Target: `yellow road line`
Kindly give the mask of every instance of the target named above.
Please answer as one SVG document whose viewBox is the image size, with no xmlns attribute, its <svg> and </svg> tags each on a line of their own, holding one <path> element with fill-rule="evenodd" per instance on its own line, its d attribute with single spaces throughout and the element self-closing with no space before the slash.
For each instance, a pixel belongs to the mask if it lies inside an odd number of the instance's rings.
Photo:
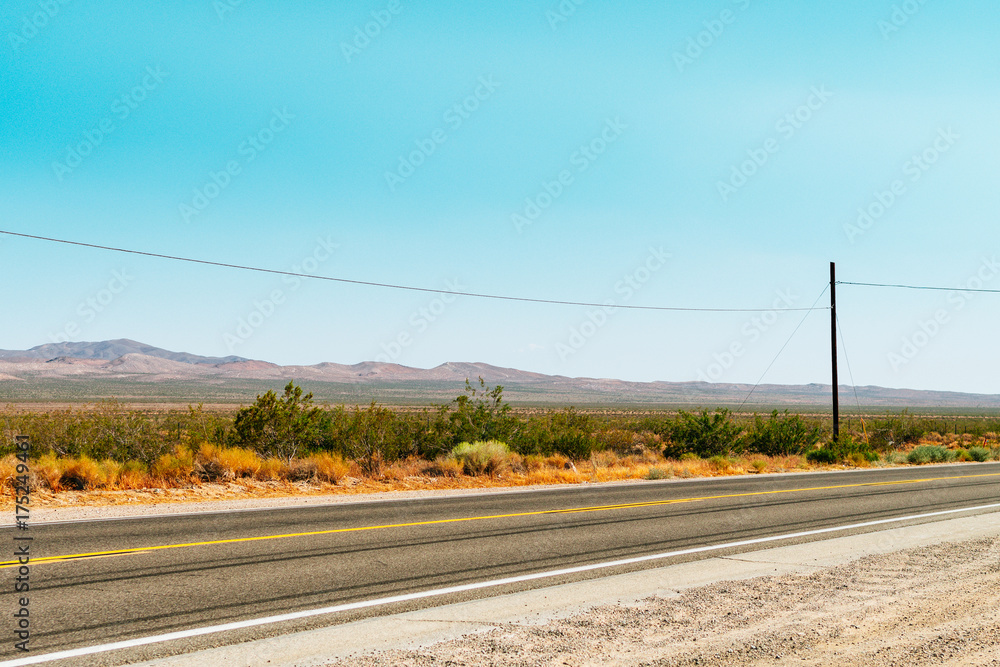
<svg viewBox="0 0 1000 667">
<path fill-rule="evenodd" d="M 120 555 L 151 551 L 290 538 L 422 526 L 557 514 L 565 514 L 638 508 L 725 499 L 865 487 L 917 484 L 931 482 L 990 477 L 999 477 L 1000 473 L 982 474 L 880 482 L 873 482 L 729 494 L 632 503 L 536 511 L 391 524 L 332 529 L 316 531 L 281 534 L 143 547 L 78 554 L 31 558 L 31 563 L 66 561 L 92 557 Z M 19 561 L 2 561 L 0 570 L 19 565 Z"/>
</svg>

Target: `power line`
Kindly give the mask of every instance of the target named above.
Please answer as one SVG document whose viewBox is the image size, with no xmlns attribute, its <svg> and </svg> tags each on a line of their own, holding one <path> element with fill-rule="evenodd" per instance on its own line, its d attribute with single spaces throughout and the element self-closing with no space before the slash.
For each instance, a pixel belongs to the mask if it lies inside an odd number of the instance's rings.
<svg viewBox="0 0 1000 667">
<path fill-rule="evenodd" d="M 810 314 L 808 311 L 803 317 L 761 375 L 746 397 L 735 412 L 739 412 L 750 398 L 756 389 L 787 346 Z M 826 285 L 823 290 L 814 302 L 813 307 L 804 310 L 812 311 L 813 310 L 825 310 L 828 308 L 816 308 L 815 306 L 827 291 L 830 285 Z"/>
<path fill-rule="evenodd" d="M 837 281 L 837 284 L 848 285 L 873 287 L 894 288 L 920 290 L 932 290 L 936 291 L 994 293 L 1000 293 L 1000 290 L 992 289 L 976 289 L 955 287 L 919 286 L 899 284 L 884 284 L 856 282 Z"/>
<path fill-rule="evenodd" d="M 511 301 L 573 306 L 597 307 L 601 308 L 610 307 L 637 310 L 698 312 L 746 312 L 827 310 L 827 308 L 697 308 L 630 305 L 581 302 L 464 292 L 455 291 L 322 276 L 199 259 L 87 243 L 0 230 L 0 234 L 61 244 L 198 264 L 264 273 L 391 289 Z"/>
</svg>

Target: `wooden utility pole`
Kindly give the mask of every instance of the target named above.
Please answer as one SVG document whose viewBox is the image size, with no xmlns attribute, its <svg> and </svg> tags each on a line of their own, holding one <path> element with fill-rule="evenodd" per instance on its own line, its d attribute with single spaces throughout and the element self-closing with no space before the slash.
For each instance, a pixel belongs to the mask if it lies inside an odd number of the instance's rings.
<svg viewBox="0 0 1000 667">
<path fill-rule="evenodd" d="M 832 369 L 832 405 L 833 427 L 833 440 L 836 442 L 839 438 L 839 391 L 838 376 L 837 353 L 837 325 L 836 302 L 836 286 L 835 263 L 830 261 L 830 283 L 831 305 L 831 347 Z"/>
</svg>

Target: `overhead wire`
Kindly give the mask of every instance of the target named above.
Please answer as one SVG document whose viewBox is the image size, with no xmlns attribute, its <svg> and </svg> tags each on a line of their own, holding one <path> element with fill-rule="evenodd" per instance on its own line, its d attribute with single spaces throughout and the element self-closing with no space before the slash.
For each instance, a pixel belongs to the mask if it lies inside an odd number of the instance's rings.
<svg viewBox="0 0 1000 667">
<path fill-rule="evenodd" d="M 808 311 L 803 317 L 761 375 L 737 409 L 738 413 L 750 398 L 761 382 L 800 328 L 813 310 L 821 310 L 825 308 L 815 308 L 816 305 L 830 287 L 828 283 L 809 309 L 803 309 Z"/>
<path fill-rule="evenodd" d="M 692 312 L 761 312 L 772 311 L 787 312 L 813 310 L 802 308 L 706 308 L 651 306 L 599 303 L 536 298 L 457 291 L 333 277 L 258 267 L 129 249 L 14 232 L 0 229 L 0 234 L 55 243 L 183 262 L 271 274 L 382 288 L 498 300 L 556 305 L 593 307 L 603 308 L 608 307 L 637 310 Z M 826 310 L 829 308 L 817 308 L 814 310 Z"/>
<path fill-rule="evenodd" d="M 837 281 L 837 285 L 845 285 L 903 289 L 922 290 L 944 291 L 957 292 L 996 293 L 1000 293 L 999 289 L 990 289 L 954 287 L 922 286 L 899 284 L 887 284 L 860 282 Z"/>
</svg>

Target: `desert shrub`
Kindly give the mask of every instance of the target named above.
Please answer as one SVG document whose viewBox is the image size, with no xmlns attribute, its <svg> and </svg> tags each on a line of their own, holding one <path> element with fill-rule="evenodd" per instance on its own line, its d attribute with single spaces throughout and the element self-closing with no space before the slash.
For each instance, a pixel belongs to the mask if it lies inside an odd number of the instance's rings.
<svg viewBox="0 0 1000 667">
<path fill-rule="evenodd" d="M 376 477 L 381 475 L 383 464 L 387 461 L 396 460 L 401 453 L 398 440 L 394 436 L 394 415 L 392 411 L 373 402 L 365 409 L 357 408 L 351 413 L 343 445 L 344 450 L 348 457 L 356 461 L 366 475 Z"/>
<path fill-rule="evenodd" d="M 580 413 L 571 407 L 558 411 L 548 411 L 545 415 L 534 416 L 518 431 L 512 443 L 512 448 L 521 454 L 549 455 L 557 452 L 575 460 L 587 459 L 594 452 L 603 448 L 594 434 L 595 428 L 591 417 Z"/>
<path fill-rule="evenodd" d="M 858 441 L 848 435 L 841 434 L 839 440 L 830 442 L 819 448 L 810 450 L 807 454 L 807 460 L 814 463 L 831 464 L 845 461 L 858 465 L 861 461 L 868 462 L 878 461 L 878 455 L 867 443 Z"/>
<path fill-rule="evenodd" d="M 448 417 L 451 424 L 451 432 L 457 442 L 471 442 L 495 440 L 509 442 L 516 434 L 522 424 L 520 420 L 510 414 L 511 406 L 503 401 L 503 387 L 499 385 L 492 388 L 487 387 L 483 378 L 478 377 L 478 388 L 474 386 L 466 379 L 465 394 L 458 397 L 451 402 L 455 407 Z"/>
<path fill-rule="evenodd" d="M 969 459 L 976 462 L 984 462 L 990 459 L 990 450 L 984 447 L 974 446 L 969 449 L 968 452 Z"/>
<path fill-rule="evenodd" d="M 865 428 L 870 446 L 875 450 L 884 451 L 905 446 L 919 441 L 923 436 L 937 428 L 933 421 L 928 419 L 919 419 L 904 410 L 897 415 L 891 415 L 881 418 L 872 418 L 865 421 Z"/>
<path fill-rule="evenodd" d="M 754 460 L 751 462 L 751 466 L 754 472 L 758 473 L 763 473 L 767 467 L 767 462 L 763 460 Z"/>
<path fill-rule="evenodd" d="M 907 458 L 909 463 L 915 464 L 938 463 L 952 461 L 957 457 L 957 452 L 947 449 L 946 447 L 934 445 L 922 445 L 915 448 L 908 453 Z"/>
<path fill-rule="evenodd" d="M 510 469 L 510 450 L 506 444 L 498 441 L 481 441 L 472 443 L 465 442 L 461 443 L 452 450 L 451 457 L 462 464 L 464 472 L 469 475 L 488 474 L 490 477 Z"/>
<path fill-rule="evenodd" d="M 628 454 L 630 450 L 634 447 L 636 438 L 636 433 L 630 430 L 619 428 L 609 428 L 598 431 L 594 434 L 594 438 L 597 448 L 602 450 L 609 449 L 620 454 Z"/>
<path fill-rule="evenodd" d="M 645 479 L 650 480 L 657 480 L 666 479 L 671 476 L 669 472 L 659 467 L 650 467 Z"/>
<path fill-rule="evenodd" d="M 822 464 L 832 464 L 839 461 L 839 456 L 834 450 L 828 447 L 821 447 L 809 451 L 806 456 L 808 462 Z"/>
<path fill-rule="evenodd" d="M 883 462 L 890 465 L 901 464 L 907 462 L 907 458 L 905 454 L 898 452 L 888 452 L 883 455 Z"/>
<path fill-rule="evenodd" d="M 711 415 L 706 409 L 697 414 L 692 414 L 684 411 L 680 412 L 671 432 L 671 444 L 665 448 L 664 454 L 675 458 L 687 452 L 695 454 L 702 458 L 720 455 L 730 455 L 739 449 L 741 427 L 734 422 L 731 412 L 727 409 L 718 409 Z"/>
<path fill-rule="evenodd" d="M 775 409 L 766 420 L 755 414 L 753 424 L 744 437 L 742 450 L 770 456 L 784 456 L 803 453 L 819 442 L 822 431 L 818 424 L 809 425 L 798 415 L 789 415 L 787 409 L 782 416 Z"/>
<path fill-rule="evenodd" d="M 251 449 L 264 456 L 277 457 L 290 461 L 305 448 L 315 446 L 319 439 L 318 427 L 321 415 L 320 409 L 312 405 L 313 393 L 303 394 L 302 388 L 289 381 L 280 398 L 272 390 L 258 396 L 254 404 L 238 411 L 235 418 L 233 430 L 233 444 Z"/>
</svg>

